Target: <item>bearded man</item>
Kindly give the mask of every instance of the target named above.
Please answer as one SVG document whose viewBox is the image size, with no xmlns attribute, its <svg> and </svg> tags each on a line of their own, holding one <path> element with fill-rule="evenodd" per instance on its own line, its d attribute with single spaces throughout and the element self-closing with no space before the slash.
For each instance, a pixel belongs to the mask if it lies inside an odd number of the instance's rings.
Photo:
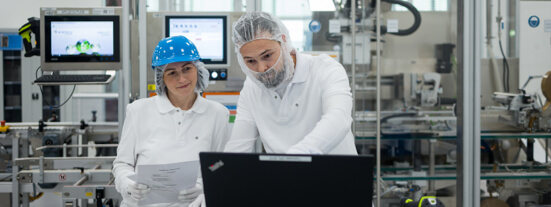
<svg viewBox="0 0 551 207">
<path fill-rule="evenodd" d="M 253 152 L 256 140 L 260 138 L 267 153 L 307 154 L 338 154 L 357 155 L 354 139 L 351 129 L 352 96 L 350 90 L 349 79 L 343 66 L 327 55 L 312 56 L 298 52 L 293 48 L 288 30 L 279 19 L 269 13 L 261 12 L 247 12 L 233 26 L 233 35 L 232 40 L 235 45 L 235 50 L 240 67 L 247 77 L 238 101 L 236 118 L 233 128 L 231 137 L 224 150 L 228 152 Z"/>
</svg>

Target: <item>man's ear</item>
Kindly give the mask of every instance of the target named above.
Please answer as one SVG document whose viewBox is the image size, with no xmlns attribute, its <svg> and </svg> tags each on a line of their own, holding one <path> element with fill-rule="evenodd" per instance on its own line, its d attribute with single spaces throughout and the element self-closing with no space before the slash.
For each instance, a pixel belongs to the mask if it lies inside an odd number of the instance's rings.
<svg viewBox="0 0 551 207">
<path fill-rule="evenodd" d="M 283 42 L 287 43 L 286 42 L 286 37 L 284 33 L 282 36 Z"/>
</svg>

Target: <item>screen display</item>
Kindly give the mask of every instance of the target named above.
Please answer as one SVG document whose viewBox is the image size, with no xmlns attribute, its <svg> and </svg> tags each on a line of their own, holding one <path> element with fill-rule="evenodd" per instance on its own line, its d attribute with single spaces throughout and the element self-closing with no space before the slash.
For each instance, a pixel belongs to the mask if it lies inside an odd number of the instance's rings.
<svg viewBox="0 0 551 207">
<path fill-rule="evenodd" d="M 114 39 L 113 22 L 97 21 L 74 21 L 70 22 L 56 21 L 51 21 L 51 56 L 78 55 L 114 56 Z"/>
<path fill-rule="evenodd" d="M 45 16 L 45 61 L 49 62 L 120 62 L 119 17 L 117 16 Z"/>
<path fill-rule="evenodd" d="M 166 22 L 166 32 L 167 36 L 173 36 L 182 35 L 192 41 L 196 46 L 202 59 L 205 64 L 213 64 L 220 63 L 224 64 L 227 62 L 226 29 L 226 16 L 191 16 L 185 17 L 181 16 L 167 17 Z"/>
</svg>

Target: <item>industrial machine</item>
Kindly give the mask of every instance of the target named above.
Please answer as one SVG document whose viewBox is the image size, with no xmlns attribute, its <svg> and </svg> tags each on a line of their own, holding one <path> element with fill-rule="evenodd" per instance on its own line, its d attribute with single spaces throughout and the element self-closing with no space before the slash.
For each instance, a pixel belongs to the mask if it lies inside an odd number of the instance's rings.
<svg viewBox="0 0 551 207">
<path fill-rule="evenodd" d="M 117 206 L 122 198 L 113 185 L 114 178 L 111 174 L 111 168 L 114 158 L 114 150 L 117 146 L 118 134 L 118 123 L 83 123 L 52 122 L 48 123 L 10 123 L 10 129 L 0 134 L 0 140 L 3 149 L 0 153 L 3 161 L 9 155 L 12 161 L 0 163 L 0 173 L 3 177 L 1 184 L 6 187 L 2 192 L 2 196 L 11 193 L 11 198 L 6 199 L 12 201 L 13 206 L 27 205 L 31 202 L 39 203 L 46 206 L 88 206 L 89 201 L 97 206 Z M 110 144 L 94 144 L 96 143 L 112 143 Z"/>
<path fill-rule="evenodd" d="M 456 164 L 458 160 L 457 123 L 458 66 L 454 50 L 456 45 L 453 12 L 422 12 L 409 1 L 395 0 L 382 0 L 382 39 L 380 64 L 375 61 L 376 42 L 375 0 L 335 0 L 336 11 L 312 12 L 311 19 L 322 23 L 319 32 L 298 31 L 308 45 L 305 52 L 315 55 L 328 50 L 346 69 L 354 90 L 354 131 L 358 153 L 363 154 L 376 154 L 377 122 L 375 104 L 377 87 L 373 69 L 379 64 L 382 69 L 381 92 L 381 142 L 380 146 L 382 167 L 381 206 L 442 206 L 454 203 L 457 174 Z M 549 141 L 551 129 L 551 75 L 548 25 L 550 1 L 520 0 L 519 31 L 505 32 L 504 18 L 494 18 L 492 8 L 487 8 L 488 21 L 487 28 L 511 36 L 519 35 L 519 58 L 505 58 L 503 72 L 493 52 L 483 62 L 481 97 L 487 101 L 481 112 L 482 139 L 480 152 L 481 156 L 481 206 L 517 206 L 521 207 L 550 205 Z M 104 97 L 97 94 L 78 94 L 74 97 L 78 103 L 62 112 L 64 116 L 70 113 L 90 115 L 90 105 L 103 105 L 102 109 L 94 110 L 92 119 L 81 122 L 56 122 L 18 123 L 1 123 L 0 132 L 0 201 L 13 200 L 12 206 L 34 202 L 39 203 L 47 198 L 55 201 L 54 206 L 117 206 L 121 198 L 114 188 L 111 167 L 118 139 L 119 124 L 107 121 L 107 115 L 116 114 L 113 106 L 123 99 L 115 94 L 106 94 L 115 102 L 101 101 L 89 101 L 90 96 Z M 99 72 L 123 69 L 122 8 L 59 8 L 41 10 L 40 19 L 34 18 L 20 29 L 28 56 L 41 54 L 40 67 L 49 75 L 82 69 L 86 72 Z M 150 60 L 154 46 L 163 38 L 175 35 L 186 35 L 194 40 L 210 73 L 210 82 L 206 92 L 233 92 L 231 98 L 234 102 L 243 85 L 245 77 L 238 65 L 231 37 L 231 26 L 244 12 L 160 12 L 146 12 L 146 51 L 145 59 Z M 97 44 L 89 40 L 64 38 L 68 31 L 91 31 L 85 27 L 108 24 L 105 43 Z M 145 74 L 148 84 L 155 84 L 153 72 L 147 64 L 147 71 L 141 71 L 136 57 L 143 51 L 134 48 L 130 51 L 132 80 L 137 79 L 134 74 Z M 139 45 L 137 21 L 133 18 L 129 40 L 131 45 Z M 99 93 L 118 86 L 106 85 L 89 90 Z M 488 34 L 486 45 L 498 39 Z M 109 53 L 97 52 L 98 48 L 111 48 Z M 75 22 L 87 22 L 79 27 L 73 27 Z M 513 48 L 514 42 L 508 42 L 505 49 Z M 403 8 L 400 12 L 390 9 L 394 7 Z M 155 87 L 148 87 L 148 92 L 155 92 Z M 117 75 L 128 81 L 127 75 Z M 63 117 L 50 119 L 65 121 Z M 119 121 L 116 116 L 108 121 Z M 444 29 L 435 33 L 435 27 Z"/>
</svg>

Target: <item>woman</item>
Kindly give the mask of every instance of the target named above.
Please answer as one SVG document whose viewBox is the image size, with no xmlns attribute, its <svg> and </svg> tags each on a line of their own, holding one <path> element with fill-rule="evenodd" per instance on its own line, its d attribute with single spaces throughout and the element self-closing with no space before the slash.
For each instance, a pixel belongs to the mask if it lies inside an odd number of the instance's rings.
<svg viewBox="0 0 551 207">
<path fill-rule="evenodd" d="M 136 206 L 139 200 L 146 198 L 150 189 L 146 185 L 135 182 L 128 177 L 136 174 L 137 165 L 156 164 L 165 164 L 197 160 L 199 151 L 222 151 L 227 140 L 229 112 L 223 105 L 203 98 L 199 94 L 208 84 L 209 74 L 200 60 L 199 54 L 194 44 L 183 36 L 176 36 L 162 39 L 155 49 L 153 55 L 152 65 L 156 75 L 156 91 L 158 95 L 150 98 L 138 100 L 127 106 L 126 116 L 116 158 L 113 165 L 113 171 L 117 191 L 124 197 L 121 206 Z M 153 206 L 187 206 L 195 200 L 202 192 L 202 184 L 200 176 L 195 187 L 179 192 L 179 203 L 170 203 L 156 204 Z M 202 197 L 196 203 L 204 202 Z"/>
</svg>

